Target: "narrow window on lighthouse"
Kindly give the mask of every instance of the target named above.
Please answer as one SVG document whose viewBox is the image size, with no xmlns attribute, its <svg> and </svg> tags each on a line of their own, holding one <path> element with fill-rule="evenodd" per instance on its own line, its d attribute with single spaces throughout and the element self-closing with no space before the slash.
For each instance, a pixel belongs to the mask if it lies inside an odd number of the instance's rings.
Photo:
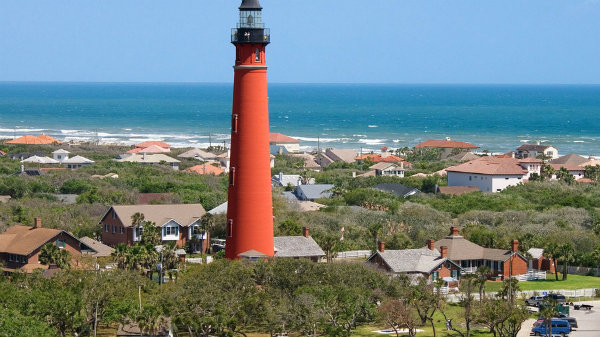
<svg viewBox="0 0 600 337">
<path fill-rule="evenodd" d="M 229 184 L 230 186 L 234 186 L 235 182 L 235 167 L 231 167 L 229 175 Z"/>
<path fill-rule="evenodd" d="M 238 114 L 233 114 L 232 117 L 232 127 L 231 125 L 232 131 L 233 133 L 237 133 L 238 125 Z"/>
<path fill-rule="evenodd" d="M 232 231 L 233 221 L 232 219 L 228 219 L 227 223 L 226 234 L 227 237 L 231 237 L 232 235 Z"/>
<path fill-rule="evenodd" d="M 255 56 L 256 56 L 255 60 L 256 62 L 260 62 L 261 61 L 260 54 L 260 49 L 258 48 L 256 48 L 256 51 Z"/>
</svg>

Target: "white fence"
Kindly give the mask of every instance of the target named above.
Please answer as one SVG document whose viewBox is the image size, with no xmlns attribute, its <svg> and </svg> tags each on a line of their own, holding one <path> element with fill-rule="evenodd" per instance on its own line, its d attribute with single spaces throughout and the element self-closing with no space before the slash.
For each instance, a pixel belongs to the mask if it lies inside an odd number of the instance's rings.
<svg viewBox="0 0 600 337">
<path fill-rule="evenodd" d="M 515 276 L 513 277 L 520 281 L 542 280 L 546 280 L 546 271 L 530 270 L 525 274 L 523 274 Z"/>
<path fill-rule="evenodd" d="M 591 273 L 596 276 L 600 276 L 600 268 L 593 268 L 574 266 L 569 266 L 568 269 L 568 273 L 572 274 L 583 275 L 588 275 Z M 561 273 L 563 269 L 563 266 L 558 264 L 557 269 Z"/>
<path fill-rule="evenodd" d="M 537 295 L 543 295 L 552 293 L 556 293 L 563 294 L 565 297 L 570 298 L 587 297 L 591 297 L 595 296 L 596 288 L 588 288 L 584 289 L 569 290 L 563 289 L 544 290 L 528 291 L 523 291 L 518 293 L 527 297 Z"/>
<path fill-rule="evenodd" d="M 367 258 L 371 256 L 372 252 L 369 250 L 354 250 L 356 251 L 352 251 L 338 252 L 335 258 L 336 259 L 344 259 L 363 258 Z"/>
</svg>

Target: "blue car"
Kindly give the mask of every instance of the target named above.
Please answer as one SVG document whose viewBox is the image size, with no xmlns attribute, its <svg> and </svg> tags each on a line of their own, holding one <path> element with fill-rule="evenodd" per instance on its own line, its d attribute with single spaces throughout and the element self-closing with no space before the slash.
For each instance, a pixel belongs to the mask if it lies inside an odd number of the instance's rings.
<svg viewBox="0 0 600 337">
<path fill-rule="evenodd" d="M 559 319 L 552 319 L 551 324 L 551 332 L 553 336 L 555 335 L 566 336 L 570 334 L 571 330 L 571 326 L 567 320 Z M 534 325 L 532 332 L 535 336 L 546 336 L 548 332 L 546 330 L 548 325 L 542 320 L 538 320 Z"/>
</svg>

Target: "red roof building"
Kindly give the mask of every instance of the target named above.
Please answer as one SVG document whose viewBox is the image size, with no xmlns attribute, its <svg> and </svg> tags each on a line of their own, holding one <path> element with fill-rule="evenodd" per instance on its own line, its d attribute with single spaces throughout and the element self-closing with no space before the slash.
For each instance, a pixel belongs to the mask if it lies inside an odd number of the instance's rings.
<svg viewBox="0 0 600 337">
<path fill-rule="evenodd" d="M 528 159 L 524 161 L 510 157 L 500 156 L 485 156 L 478 159 L 447 168 L 448 176 L 448 186 L 477 186 L 481 191 L 488 192 L 497 192 L 502 190 L 509 186 L 513 186 L 528 180 L 531 174 L 535 173 L 539 175 L 541 170 L 541 161 Z"/>
<path fill-rule="evenodd" d="M 169 149 L 171 146 L 169 144 L 159 141 L 146 141 L 138 144 L 136 144 L 136 148 L 147 148 L 154 145 L 158 146 L 162 148 Z"/>
<path fill-rule="evenodd" d="M 428 140 L 423 142 L 416 145 L 415 148 L 440 148 L 461 149 L 469 150 L 478 148 L 480 147 L 469 143 L 447 139 L 448 140 Z"/>
<path fill-rule="evenodd" d="M 271 145 L 286 143 L 297 143 L 301 142 L 299 140 L 285 135 L 280 133 L 269 133 L 269 141 Z"/>
<path fill-rule="evenodd" d="M 202 175 L 212 174 L 213 175 L 220 175 L 224 173 L 224 169 L 214 166 L 210 164 L 200 164 L 202 165 L 197 165 L 184 170 L 186 172 L 191 172 L 196 173 Z"/>
</svg>

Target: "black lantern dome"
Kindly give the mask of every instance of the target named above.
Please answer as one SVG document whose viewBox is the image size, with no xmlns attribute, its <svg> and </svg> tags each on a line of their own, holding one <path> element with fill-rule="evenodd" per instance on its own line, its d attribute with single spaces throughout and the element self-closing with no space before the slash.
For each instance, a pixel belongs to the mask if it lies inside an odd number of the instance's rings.
<svg viewBox="0 0 600 337">
<path fill-rule="evenodd" d="M 231 43 L 240 44 L 245 43 L 254 44 L 258 43 L 267 45 L 270 41 L 270 32 L 268 28 L 264 28 L 264 25 L 262 21 L 262 7 L 259 2 L 259 0 L 243 0 L 239 8 L 239 20 L 237 28 L 232 29 Z"/>
</svg>

